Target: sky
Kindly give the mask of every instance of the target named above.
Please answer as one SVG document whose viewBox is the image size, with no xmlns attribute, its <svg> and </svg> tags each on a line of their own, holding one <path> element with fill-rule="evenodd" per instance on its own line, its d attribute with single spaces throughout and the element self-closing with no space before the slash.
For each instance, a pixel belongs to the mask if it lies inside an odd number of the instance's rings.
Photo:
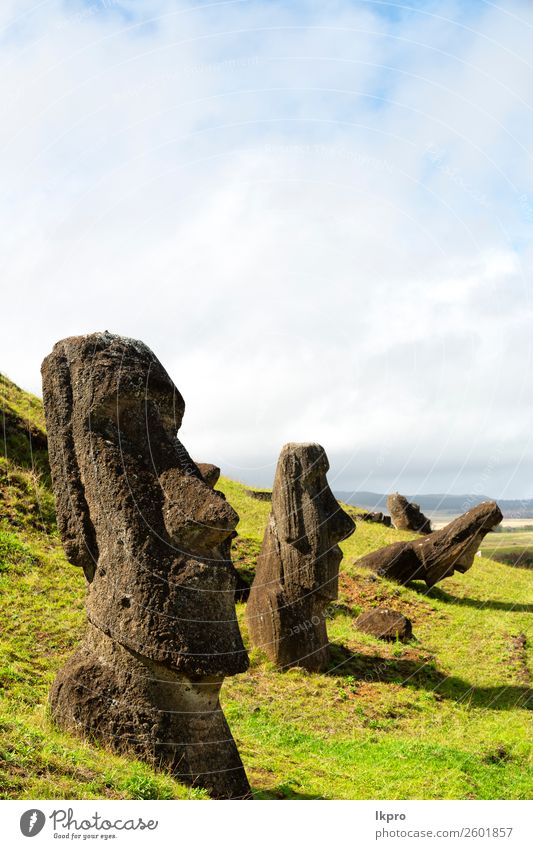
<svg viewBox="0 0 533 849">
<path fill-rule="evenodd" d="M 144 340 L 158 356 L 187 401 L 180 437 L 195 460 L 219 464 L 225 474 L 253 485 L 269 486 L 282 444 L 289 441 L 320 441 L 330 458 L 330 483 L 335 490 L 473 493 L 502 498 L 533 498 L 533 344 L 532 275 L 533 197 L 533 3 L 435 0 L 300 2 L 140 0 L 3 0 L 0 9 L 0 149 L 0 253 L 3 265 L 0 370 L 24 388 L 40 394 L 40 363 L 59 338 L 105 329 Z"/>
</svg>

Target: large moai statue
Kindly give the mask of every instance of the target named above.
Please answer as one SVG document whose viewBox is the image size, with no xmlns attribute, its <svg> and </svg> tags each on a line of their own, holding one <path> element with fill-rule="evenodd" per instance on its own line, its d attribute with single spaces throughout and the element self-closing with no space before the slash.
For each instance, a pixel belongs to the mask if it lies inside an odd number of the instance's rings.
<svg viewBox="0 0 533 849">
<path fill-rule="evenodd" d="M 246 610 L 247 623 L 252 643 L 263 650 L 278 667 L 301 666 L 311 671 L 322 671 L 327 667 L 329 655 L 325 608 L 338 594 L 338 570 L 343 555 L 337 543 L 354 533 L 355 524 L 336 501 L 326 479 L 329 464 L 324 449 L 316 443 L 289 443 L 283 448 L 278 462 L 272 494 L 272 508 Z"/>
<path fill-rule="evenodd" d="M 59 672 L 50 691 L 51 714 L 60 726 L 171 771 L 178 781 L 205 788 L 216 798 L 246 798 L 251 791 L 237 749 L 218 701 L 223 677 L 247 670 L 248 660 L 237 624 L 234 601 L 235 572 L 230 559 L 230 545 L 238 517 L 222 495 L 208 486 L 176 435 L 184 415 L 184 400 L 153 353 L 142 343 L 105 332 L 59 341 L 42 365 L 43 390 L 57 518 L 65 552 L 71 563 L 82 568 L 88 581 L 86 601 L 88 628 L 82 645 Z"/>
<path fill-rule="evenodd" d="M 503 516 L 496 502 L 489 501 L 479 504 L 441 529 L 421 538 L 406 542 L 398 542 L 375 551 L 355 561 L 356 565 L 368 568 L 379 575 L 404 584 L 415 579 L 424 580 L 428 588 L 455 572 L 464 573 L 472 566 L 474 558 L 485 535 L 502 521 Z"/>
</svg>

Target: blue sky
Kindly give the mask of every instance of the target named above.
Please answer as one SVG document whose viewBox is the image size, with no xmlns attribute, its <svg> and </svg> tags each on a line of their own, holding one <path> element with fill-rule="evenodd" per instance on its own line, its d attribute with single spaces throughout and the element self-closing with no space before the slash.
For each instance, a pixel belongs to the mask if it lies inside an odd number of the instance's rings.
<svg viewBox="0 0 533 849">
<path fill-rule="evenodd" d="M 268 484 L 284 441 L 320 440 L 331 458 L 331 481 L 337 489 L 480 492 L 502 497 L 533 496 L 531 449 L 533 163 L 532 58 L 533 5 L 525 2 L 406 2 L 403 6 L 376 2 L 284 3 L 251 2 L 183 3 L 178 0 L 5 0 L 0 11 L 3 120 L 1 130 L 3 309 L 9 320 L 0 337 L 0 368 L 23 386 L 40 392 L 39 364 L 58 338 L 105 328 L 144 339 L 160 357 L 187 400 L 182 439 L 197 459 L 220 463 L 227 474 L 251 483 Z"/>
</svg>

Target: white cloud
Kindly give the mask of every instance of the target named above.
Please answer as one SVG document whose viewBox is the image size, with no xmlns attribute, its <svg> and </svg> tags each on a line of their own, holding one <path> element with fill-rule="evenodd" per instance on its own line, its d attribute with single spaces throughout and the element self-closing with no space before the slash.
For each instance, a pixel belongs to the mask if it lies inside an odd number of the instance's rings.
<svg viewBox="0 0 533 849">
<path fill-rule="evenodd" d="M 0 368 L 24 386 L 39 392 L 38 364 L 59 337 L 104 328 L 143 338 L 162 359 L 188 402 L 182 439 L 198 458 L 222 463 L 226 472 L 258 484 L 268 482 L 283 441 L 316 438 L 327 447 L 337 488 L 467 489 L 475 485 L 490 456 L 499 449 L 486 486 L 495 494 L 531 494 L 531 464 L 520 459 L 531 434 L 531 235 L 533 226 L 532 77 L 527 47 L 533 12 L 528 3 L 508 3 L 503 11 L 483 3 L 466 17 L 459 3 L 426 4 L 441 17 L 411 13 L 393 22 L 370 4 L 306 4 L 236 3 L 188 7 L 174 2 L 19 2 L 2 7 L 3 53 L 0 94 L 6 106 L 0 144 L 4 327 L 0 341 Z"/>
</svg>

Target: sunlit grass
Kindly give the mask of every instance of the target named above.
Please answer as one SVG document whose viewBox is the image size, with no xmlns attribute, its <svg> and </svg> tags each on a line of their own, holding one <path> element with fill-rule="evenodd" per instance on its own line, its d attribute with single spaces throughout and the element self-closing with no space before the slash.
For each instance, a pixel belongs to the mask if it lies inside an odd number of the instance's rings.
<svg viewBox="0 0 533 849">
<path fill-rule="evenodd" d="M 344 542 L 340 597 L 329 609 L 328 631 L 332 645 L 331 667 L 327 674 L 310 674 L 298 668 L 279 674 L 258 650 L 252 650 L 250 671 L 224 681 L 222 702 L 257 797 L 261 798 L 526 798 L 531 786 L 531 716 L 528 712 L 530 647 L 520 636 L 529 634 L 532 608 L 531 572 L 477 557 L 469 573 L 448 578 L 428 593 L 423 584 L 402 587 L 373 577 L 356 565 L 357 558 L 390 542 L 411 537 L 384 526 L 360 522 L 354 535 Z M 50 722 L 46 695 L 56 672 L 80 641 L 85 624 L 83 574 L 65 560 L 54 524 L 52 497 L 46 479 L 12 457 L 0 461 L 0 798 L 162 798 L 204 798 L 204 791 L 190 791 L 165 774 L 59 731 Z M 271 505 L 248 497 L 242 485 L 223 478 L 218 485 L 241 517 L 233 556 L 238 569 L 251 581 Z M 412 618 L 414 637 L 409 643 L 385 643 L 357 632 L 352 623 L 361 610 L 378 605 L 390 606 Z M 13 391 L 12 407 L 32 417 L 32 427 L 43 425 L 37 402 Z M 238 614 L 245 641 L 244 604 L 238 604 Z"/>
</svg>

